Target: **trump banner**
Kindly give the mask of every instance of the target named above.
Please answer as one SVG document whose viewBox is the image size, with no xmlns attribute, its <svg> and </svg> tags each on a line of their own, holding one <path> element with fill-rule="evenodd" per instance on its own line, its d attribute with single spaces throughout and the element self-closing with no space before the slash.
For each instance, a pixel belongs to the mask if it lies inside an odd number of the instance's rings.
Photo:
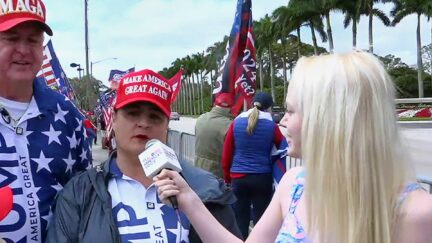
<svg viewBox="0 0 432 243">
<path fill-rule="evenodd" d="M 71 100 L 75 99 L 73 90 L 71 85 L 65 73 L 60 64 L 59 60 L 56 55 L 53 46 L 51 39 L 45 46 L 43 54 L 43 58 L 42 69 L 38 72 L 37 77 L 39 80 L 43 80 L 50 88 L 59 92 Z"/>
<path fill-rule="evenodd" d="M 227 45 L 226 52 L 219 70 L 214 90 L 213 89 L 214 101 L 221 93 L 229 93 L 234 99 L 234 104 L 231 111 L 233 115 L 237 115 L 241 110 L 245 102 L 247 107 L 251 107 L 252 100 L 255 93 L 256 73 L 256 52 L 254 44 L 252 12 L 252 5 L 251 0 L 238 0 L 234 22 Z"/>
<path fill-rule="evenodd" d="M 111 84 L 111 89 L 116 90 L 118 86 L 118 84 L 121 78 L 125 76 L 127 74 L 133 72 L 135 72 L 135 67 L 131 68 L 129 68 L 129 69 L 125 71 L 117 70 L 111 70 L 109 76 L 109 80 Z"/>
</svg>

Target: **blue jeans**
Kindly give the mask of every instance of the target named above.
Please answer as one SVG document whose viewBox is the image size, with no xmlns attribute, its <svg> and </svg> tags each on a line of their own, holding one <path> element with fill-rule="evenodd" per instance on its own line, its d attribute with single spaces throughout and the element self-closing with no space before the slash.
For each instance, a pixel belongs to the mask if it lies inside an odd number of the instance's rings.
<svg viewBox="0 0 432 243">
<path fill-rule="evenodd" d="M 256 224 L 268 206 L 271 200 L 273 192 L 273 177 L 271 173 L 267 173 L 265 174 L 248 174 L 244 177 L 236 179 L 232 179 L 232 185 L 233 191 L 237 199 L 236 203 L 234 205 L 234 210 L 237 222 L 244 239 L 247 238 L 249 231 L 249 225 L 251 218 L 252 218 L 254 224 Z M 251 204 L 252 206 L 252 210 L 253 218 L 251 215 Z"/>
</svg>

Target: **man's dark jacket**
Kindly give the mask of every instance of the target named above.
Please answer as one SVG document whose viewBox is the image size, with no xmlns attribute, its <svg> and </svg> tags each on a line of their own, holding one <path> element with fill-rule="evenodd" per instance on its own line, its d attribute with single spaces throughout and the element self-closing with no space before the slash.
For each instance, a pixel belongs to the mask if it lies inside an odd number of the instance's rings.
<svg viewBox="0 0 432 243">
<path fill-rule="evenodd" d="M 57 205 L 53 219 L 48 229 L 47 243 L 72 242 L 106 243 L 117 242 L 121 242 L 121 238 L 112 213 L 112 203 L 108 188 L 109 179 L 113 176 L 109 171 L 111 158 L 102 164 L 83 173 L 71 179 L 71 180 L 60 193 L 57 199 Z M 196 192 L 208 209 L 218 221 L 237 237 L 241 238 L 241 234 L 237 226 L 234 214 L 230 205 L 236 200 L 231 190 L 227 188 L 223 182 L 210 173 L 195 167 L 186 162 L 180 162 L 183 170 L 181 173 L 192 189 Z M 198 242 L 202 242 L 191 224 L 189 235 L 189 239 L 191 243 Z M 116 156 L 115 152 L 110 156 Z"/>
</svg>

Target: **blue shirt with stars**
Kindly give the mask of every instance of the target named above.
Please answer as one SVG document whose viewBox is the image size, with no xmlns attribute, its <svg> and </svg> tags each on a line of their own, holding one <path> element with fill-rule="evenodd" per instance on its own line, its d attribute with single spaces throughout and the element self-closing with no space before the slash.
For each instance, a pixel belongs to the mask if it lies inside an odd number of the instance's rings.
<svg viewBox="0 0 432 243">
<path fill-rule="evenodd" d="M 118 167 L 114 157 L 110 164 L 110 171 L 113 175 L 108 184 L 108 190 L 112 199 L 112 212 L 118 228 L 123 243 L 132 242 L 186 243 L 189 242 L 188 236 L 189 236 L 190 223 L 184 214 L 180 212 L 180 218 L 181 224 L 178 220 L 174 209 L 162 203 L 158 197 L 156 188 L 153 184 L 146 188 L 139 182 L 123 174 Z"/>
<path fill-rule="evenodd" d="M 0 222 L 0 237 L 7 242 L 44 242 L 48 223 L 52 215 L 55 196 L 76 172 L 87 169 L 90 165 L 91 159 L 91 154 L 82 123 L 83 117 L 72 103 L 64 96 L 50 89 L 42 82 L 35 80 L 33 84 L 34 91 L 33 96 L 26 111 L 15 127 L 4 116 L 0 120 L 0 187 L 9 186 L 13 189 L 13 208 L 6 218 Z"/>
</svg>

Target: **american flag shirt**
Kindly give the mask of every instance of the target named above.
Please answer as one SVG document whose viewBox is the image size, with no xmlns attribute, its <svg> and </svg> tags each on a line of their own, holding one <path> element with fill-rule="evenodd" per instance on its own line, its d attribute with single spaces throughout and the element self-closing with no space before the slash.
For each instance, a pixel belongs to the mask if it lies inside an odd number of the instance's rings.
<svg viewBox="0 0 432 243">
<path fill-rule="evenodd" d="M 184 214 L 180 212 L 180 218 L 181 224 L 178 220 L 174 209 L 162 203 L 158 197 L 156 188 L 153 184 L 146 188 L 140 183 L 123 174 L 118 167 L 114 157 L 110 164 L 110 171 L 113 175 L 108 184 L 108 190 L 112 199 L 112 210 L 113 216 L 118 228 L 123 243 L 143 242 L 164 243 L 188 243 L 190 223 Z"/>
<path fill-rule="evenodd" d="M 7 242 L 44 242 L 46 235 L 46 229 L 53 212 L 53 207 L 56 195 L 63 187 L 75 172 L 87 169 L 90 165 L 91 159 L 91 153 L 82 124 L 83 116 L 66 97 L 50 89 L 42 82 L 36 80 L 33 82 L 34 94 L 28 108 L 17 124 L 15 128 L 5 119 L 0 119 L 0 188 L 9 185 L 13 190 L 13 208 L 6 218 L 0 222 L 0 237 Z"/>
</svg>

